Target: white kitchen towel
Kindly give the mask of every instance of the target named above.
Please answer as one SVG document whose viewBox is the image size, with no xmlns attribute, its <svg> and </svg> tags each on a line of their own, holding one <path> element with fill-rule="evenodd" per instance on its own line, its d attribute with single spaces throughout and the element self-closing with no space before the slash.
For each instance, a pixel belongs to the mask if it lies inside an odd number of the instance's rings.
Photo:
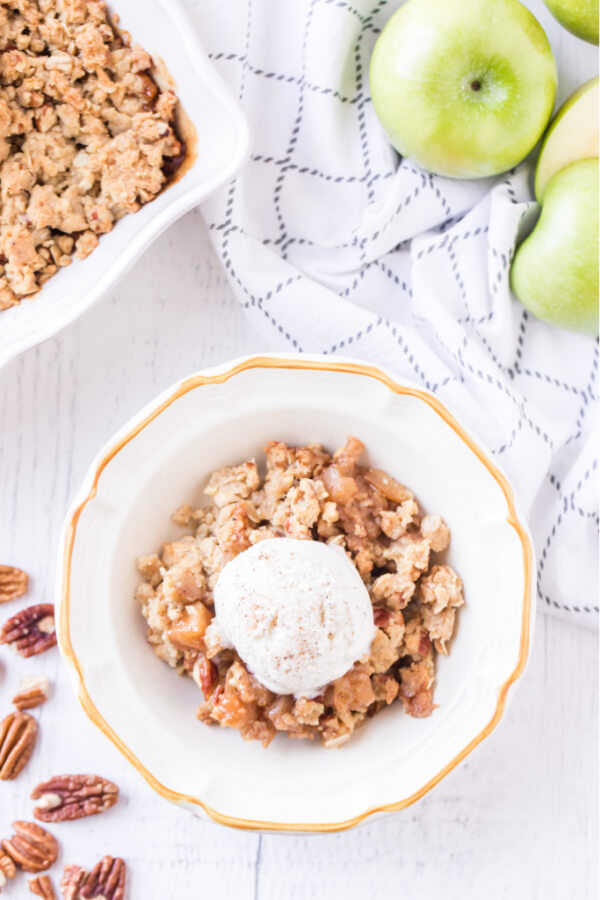
<svg viewBox="0 0 600 900">
<path fill-rule="evenodd" d="M 375 38 L 398 3 L 378 0 L 205 0 L 194 11 L 210 54 L 239 97 L 253 130 L 252 159 L 236 180 L 202 207 L 218 252 L 248 318 L 273 350 L 347 355 L 384 365 L 435 393 L 466 421 L 510 476 L 528 516 L 536 547 L 539 607 L 575 623 L 597 624 L 597 447 L 594 442 L 599 344 L 594 339 L 561 331 L 533 319 L 509 293 L 509 270 L 517 235 L 534 211 L 526 167 L 494 180 L 474 182 L 448 180 L 425 173 L 409 161 L 399 160 L 378 124 L 369 94 L 368 65 Z"/>
</svg>

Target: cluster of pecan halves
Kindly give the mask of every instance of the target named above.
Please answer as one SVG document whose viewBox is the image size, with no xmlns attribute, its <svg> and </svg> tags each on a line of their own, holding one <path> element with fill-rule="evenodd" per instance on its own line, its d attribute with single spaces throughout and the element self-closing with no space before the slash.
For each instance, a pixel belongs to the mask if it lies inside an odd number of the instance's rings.
<svg viewBox="0 0 600 900">
<path fill-rule="evenodd" d="M 52 604 L 37 604 L 19 612 L 8 620 L 0 630 L 0 643 L 10 645 L 16 652 L 25 657 L 36 655 L 56 645 L 56 638 L 54 616 L 54 608 Z M 25 595 L 28 587 L 28 576 L 24 571 L 12 566 L 0 565 L 0 603 L 5 603 Z"/>
<path fill-rule="evenodd" d="M 65 775 L 54 777 L 36 787 L 30 795 L 37 803 L 33 814 L 43 822 L 59 823 L 101 813 L 113 806 L 118 798 L 118 789 L 112 782 L 94 775 Z M 34 823 L 18 821 L 13 823 L 14 836 L 0 842 L 0 891 L 9 879 L 14 878 L 18 869 L 36 875 L 29 883 L 30 892 L 48 900 L 55 900 L 56 895 L 49 877 L 39 875 L 53 865 L 58 856 L 58 844 L 55 838 L 41 826 Z M 124 860 L 106 856 L 89 873 L 77 866 L 66 866 L 61 881 L 60 888 L 64 900 L 87 900 L 92 897 L 107 900 L 122 900 L 125 888 L 126 866 Z"/>
<path fill-rule="evenodd" d="M 17 777 L 27 763 L 34 749 L 38 733 L 37 721 L 27 711 L 42 705 L 48 698 L 49 687 L 48 680 L 43 676 L 32 676 L 24 680 L 12 700 L 17 711 L 9 714 L 0 722 L 0 780 L 11 780 Z M 22 610 L 8 619 L 0 629 L 0 644 L 7 644 L 23 657 L 30 657 L 43 652 L 56 645 L 54 610 L 53 604 L 38 604 Z M 29 578 L 26 573 L 15 567 L 0 565 L 0 603 L 6 603 L 22 596 L 27 592 Z"/>
<path fill-rule="evenodd" d="M 37 801 L 33 812 L 36 818 L 45 823 L 60 823 L 102 813 L 116 803 L 120 791 L 113 783 L 96 775 L 57 775 L 38 785 L 31 794 L 32 800 Z M 30 822 L 18 821 L 13 823 L 14 834 L 11 838 L 0 841 L 0 889 L 21 870 L 35 875 L 29 882 L 30 893 L 47 900 L 57 900 L 50 876 L 42 874 L 54 864 L 58 855 L 58 844 L 55 838 L 41 826 Z M 49 681 L 41 675 L 24 679 L 12 701 L 17 710 L 8 714 L 0 723 L 0 780 L 13 780 L 23 770 L 32 754 L 38 735 L 37 721 L 26 711 L 38 707 L 48 699 Z M 66 866 L 60 884 L 63 900 L 89 900 L 96 898 L 107 900 L 123 900 L 127 867 L 122 859 L 106 856 L 89 872 L 78 866 Z M 50 604 L 39 604 L 30 607 L 11 617 L 0 630 L 0 644 L 7 644 L 23 657 L 36 656 L 56 645 L 54 607 Z M 25 595 L 28 585 L 27 573 L 13 567 L 0 566 L 0 604 Z"/>
</svg>

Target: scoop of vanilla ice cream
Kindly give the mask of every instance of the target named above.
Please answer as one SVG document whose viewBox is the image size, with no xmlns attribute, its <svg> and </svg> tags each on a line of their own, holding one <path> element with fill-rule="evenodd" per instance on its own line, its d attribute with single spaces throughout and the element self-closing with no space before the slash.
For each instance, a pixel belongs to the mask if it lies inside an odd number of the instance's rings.
<svg viewBox="0 0 600 900">
<path fill-rule="evenodd" d="M 370 596 L 357 570 L 341 548 L 316 541 L 279 538 L 262 541 L 236 556 L 220 573 L 214 592 L 216 629 L 222 646 L 233 647 L 255 677 L 265 686 L 276 693 L 307 697 L 318 695 L 325 685 L 347 672 L 358 659 L 368 653 L 375 633 Z"/>
</svg>

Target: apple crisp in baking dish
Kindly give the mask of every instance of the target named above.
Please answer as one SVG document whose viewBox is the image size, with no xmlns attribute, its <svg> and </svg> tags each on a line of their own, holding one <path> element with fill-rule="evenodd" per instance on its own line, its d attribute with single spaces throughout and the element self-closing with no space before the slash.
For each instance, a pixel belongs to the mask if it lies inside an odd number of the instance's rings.
<svg viewBox="0 0 600 900">
<path fill-rule="evenodd" d="M 154 653 L 180 673 L 193 677 L 205 696 L 197 714 L 201 722 L 239 729 L 243 737 L 268 744 L 279 731 L 297 739 L 319 736 L 326 748 L 345 744 L 356 728 L 396 699 L 410 716 L 426 717 L 434 711 L 435 654 L 448 654 L 458 609 L 465 601 L 460 577 L 437 556 L 449 546 L 450 531 L 439 515 L 423 515 L 411 491 L 384 472 L 359 463 L 365 445 L 353 437 L 331 456 L 319 443 L 296 448 L 274 440 L 266 446 L 266 472 L 262 475 L 254 459 L 213 473 L 205 490 L 213 503 L 200 509 L 181 506 L 172 517 L 187 533 L 162 547 L 160 553 L 140 557 L 137 565 L 144 579 L 136 591 Z"/>
<path fill-rule="evenodd" d="M 118 31 L 108 16 L 106 4 L 97 0 L 0 0 L 0 311 L 37 292 L 49 278 L 75 258 L 83 259 L 94 250 L 101 235 L 110 231 L 118 220 L 156 197 L 185 159 L 185 144 L 175 132 L 176 95 L 170 90 L 161 90 L 153 76 L 153 62 L 149 54 Z"/>
</svg>

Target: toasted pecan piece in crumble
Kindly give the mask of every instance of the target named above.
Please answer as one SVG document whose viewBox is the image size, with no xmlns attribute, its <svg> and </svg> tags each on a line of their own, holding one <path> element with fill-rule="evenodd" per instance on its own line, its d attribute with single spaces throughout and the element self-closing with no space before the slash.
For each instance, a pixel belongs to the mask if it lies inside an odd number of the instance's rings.
<svg viewBox="0 0 600 900">
<path fill-rule="evenodd" d="M 217 665 L 201 653 L 196 660 L 193 668 L 192 675 L 195 681 L 201 689 L 205 698 L 209 697 L 217 683 L 219 675 Z"/>
</svg>

